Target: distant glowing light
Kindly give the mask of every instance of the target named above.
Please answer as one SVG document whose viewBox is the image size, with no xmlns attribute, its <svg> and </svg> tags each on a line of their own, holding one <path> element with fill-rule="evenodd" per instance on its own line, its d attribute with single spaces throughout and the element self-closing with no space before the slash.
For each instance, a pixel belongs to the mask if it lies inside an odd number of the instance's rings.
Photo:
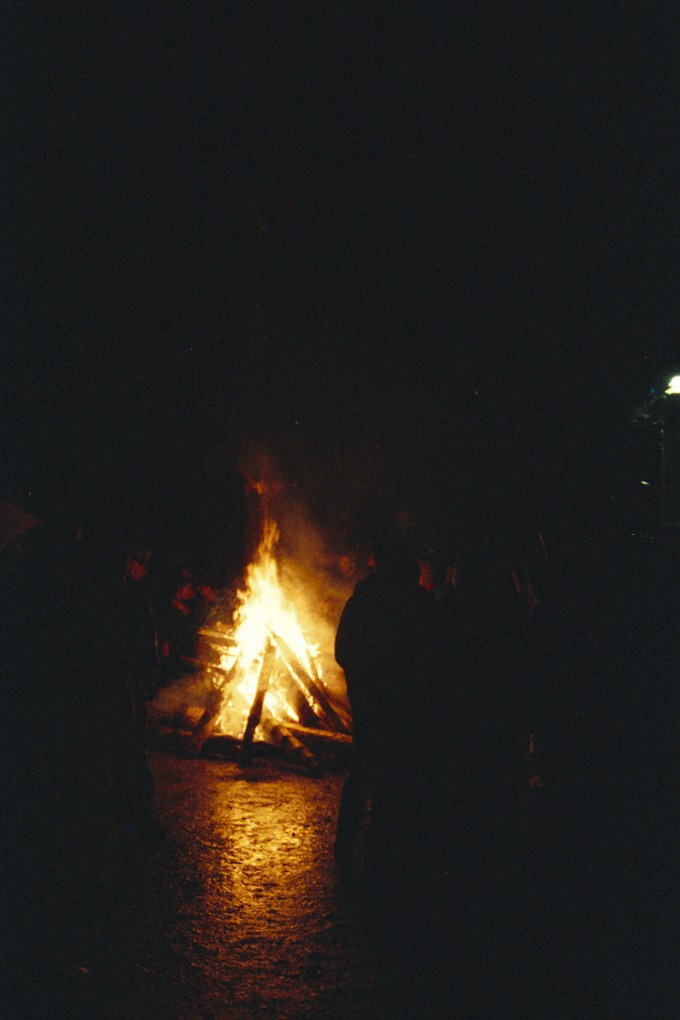
<svg viewBox="0 0 680 1020">
<path fill-rule="evenodd" d="M 680 394 L 680 375 L 676 375 L 671 378 L 665 391 L 666 395 L 676 395 Z"/>
</svg>

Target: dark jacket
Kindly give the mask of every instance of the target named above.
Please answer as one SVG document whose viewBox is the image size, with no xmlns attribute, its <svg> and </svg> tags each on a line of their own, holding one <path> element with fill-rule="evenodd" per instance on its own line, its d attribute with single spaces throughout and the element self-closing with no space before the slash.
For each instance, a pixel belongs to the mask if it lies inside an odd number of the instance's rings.
<svg viewBox="0 0 680 1020">
<path fill-rule="evenodd" d="M 355 726 L 365 721 L 383 729 L 403 723 L 402 718 L 412 711 L 414 698 L 421 687 L 430 633 L 430 601 L 425 591 L 416 584 L 402 584 L 376 573 L 359 582 L 343 611 L 336 636 L 335 649 L 336 660 L 344 670 Z"/>
</svg>

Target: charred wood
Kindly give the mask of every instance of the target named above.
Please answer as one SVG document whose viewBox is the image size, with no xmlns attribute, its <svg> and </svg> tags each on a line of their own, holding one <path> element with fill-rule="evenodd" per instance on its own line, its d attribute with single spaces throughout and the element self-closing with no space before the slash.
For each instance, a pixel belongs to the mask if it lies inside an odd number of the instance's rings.
<svg viewBox="0 0 680 1020">
<path fill-rule="evenodd" d="M 352 738 L 350 734 L 339 733 L 334 731 L 306 727 L 295 723 L 290 722 L 285 724 L 287 729 L 302 740 L 311 745 L 315 745 L 320 746 L 324 744 L 340 748 L 350 748 L 352 743 Z"/>
<path fill-rule="evenodd" d="M 286 758 L 304 766 L 307 771 L 316 777 L 320 777 L 322 773 L 321 765 L 316 757 L 308 747 L 292 732 L 288 726 L 282 723 L 277 723 L 268 727 L 269 732 L 277 745 L 283 748 Z"/>
<path fill-rule="evenodd" d="M 286 728 L 290 734 L 302 743 L 326 771 L 330 770 L 345 769 L 349 763 L 352 744 L 352 735 L 319 729 L 311 729 L 292 723 L 287 723 Z"/>
<path fill-rule="evenodd" d="M 205 708 L 197 723 L 192 739 L 192 745 L 197 750 L 201 749 L 210 732 L 210 725 L 219 713 L 224 699 L 224 687 L 216 688 L 210 692 Z"/>
</svg>

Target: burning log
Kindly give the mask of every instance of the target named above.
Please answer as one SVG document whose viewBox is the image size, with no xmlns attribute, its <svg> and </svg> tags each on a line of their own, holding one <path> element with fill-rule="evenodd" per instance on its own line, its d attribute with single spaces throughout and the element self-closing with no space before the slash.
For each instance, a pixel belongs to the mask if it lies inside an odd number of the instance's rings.
<svg viewBox="0 0 680 1020">
<path fill-rule="evenodd" d="M 198 721 L 191 741 L 192 747 L 196 750 L 200 750 L 208 737 L 210 732 L 210 725 L 218 714 L 223 700 L 223 690 L 215 688 L 211 694 L 204 710 Z"/>
<path fill-rule="evenodd" d="M 269 727 L 269 732 L 277 744 L 285 749 L 288 757 L 304 766 L 314 776 L 319 777 L 323 774 L 319 761 L 309 748 L 285 725 L 280 722 Z"/>
<path fill-rule="evenodd" d="M 254 733 L 261 722 L 265 698 L 274 680 L 276 669 L 275 664 L 277 653 L 283 661 L 291 677 L 296 681 L 303 695 L 306 693 L 304 683 L 286 658 L 285 653 L 302 669 L 301 664 L 278 635 L 270 634 L 258 679 L 256 691 L 249 714 L 241 744 L 239 759 L 240 764 L 247 764 L 252 761 Z M 295 736 L 283 722 L 269 723 L 265 727 L 278 745 L 285 745 L 288 751 L 293 751 L 293 756 L 313 772 L 319 773 L 319 766 L 315 757 L 302 741 Z M 301 714 L 306 714 L 311 721 L 318 724 L 317 716 L 304 698 L 301 699 Z M 316 693 L 318 689 L 305 671 L 305 678 Z"/>
<path fill-rule="evenodd" d="M 292 723 L 287 723 L 286 727 L 293 735 L 297 735 L 299 739 L 304 739 L 311 745 L 322 746 L 324 745 L 333 746 L 339 749 L 344 748 L 351 749 L 352 741 L 352 736 L 348 734 L 314 728 L 308 728 L 298 724 Z"/>
<path fill-rule="evenodd" d="M 198 631 L 201 636 L 207 638 L 210 643 L 213 644 L 221 650 L 228 649 L 234 649 L 237 645 L 237 643 L 231 634 L 226 631 L 212 629 L 203 627 Z"/>
<path fill-rule="evenodd" d="M 204 708 L 195 725 L 191 743 L 194 750 L 200 750 L 210 734 L 210 725 L 219 714 L 223 703 L 226 689 L 235 677 L 236 673 L 235 664 L 228 669 L 196 659 L 186 657 L 182 657 L 182 661 L 201 671 L 218 675 L 219 680 L 208 694 Z"/>
<path fill-rule="evenodd" d="M 255 696 L 252 703 L 242 740 L 239 760 L 240 764 L 248 764 L 252 759 L 252 746 L 255 731 L 261 719 L 265 696 L 268 690 L 276 653 L 276 649 L 273 643 L 269 640 L 266 648 L 258 678 Z"/>
<path fill-rule="evenodd" d="M 312 728 L 318 726 L 319 721 L 308 699 L 302 686 L 296 682 L 292 687 L 289 681 L 293 678 L 285 661 L 281 659 L 282 665 L 274 671 L 270 679 L 270 688 L 280 693 L 296 716 L 298 721 L 304 725 Z"/>
<path fill-rule="evenodd" d="M 325 722 L 328 729 L 348 733 L 348 729 L 331 704 L 327 696 L 320 686 L 321 681 L 314 680 L 300 660 L 280 636 L 272 631 L 271 639 L 275 642 L 291 676 L 302 691 L 306 698 L 310 697 L 315 702 L 316 708 L 315 715 Z"/>
<path fill-rule="evenodd" d="M 250 763 L 256 755 L 268 759 L 274 757 L 303 768 L 312 778 L 322 778 L 323 768 L 318 756 L 301 740 L 297 734 L 283 724 L 263 720 L 261 724 L 266 741 L 262 743 L 252 742 L 249 757 L 246 763 Z M 201 750 L 201 754 L 210 757 L 235 759 L 242 765 L 240 741 L 228 736 L 209 736 Z"/>
<path fill-rule="evenodd" d="M 318 729 L 311 729 L 292 723 L 288 723 L 285 728 L 291 736 L 301 742 L 307 750 L 324 767 L 334 769 L 347 767 L 352 747 L 352 736 L 347 734 Z"/>
</svg>

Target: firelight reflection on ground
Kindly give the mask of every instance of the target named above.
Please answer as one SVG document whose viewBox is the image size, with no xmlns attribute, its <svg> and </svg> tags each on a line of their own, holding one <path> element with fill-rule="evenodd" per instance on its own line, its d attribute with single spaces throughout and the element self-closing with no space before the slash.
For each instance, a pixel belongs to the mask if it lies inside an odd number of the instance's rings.
<svg viewBox="0 0 680 1020">
<path fill-rule="evenodd" d="M 342 783 L 340 774 L 314 779 L 262 760 L 245 769 L 232 762 L 201 759 L 179 761 L 165 756 L 152 761 L 157 779 L 157 815 L 172 834 L 163 851 L 163 871 L 183 878 L 172 892 L 175 903 L 164 941 L 171 944 L 173 955 L 189 964 L 181 988 L 176 987 L 169 1016 L 196 1016 L 195 1010 L 229 1002 L 229 1017 L 246 1020 L 265 1015 L 289 1018 L 320 1016 L 343 1017 L 374 1014 L 375 976 L 359 950 L 351 906 L 336 882 L 332 852 L 336 812 Z M 154 967 L 164 969 L 163 946 L 153 945 Z"/>
<path fill-rule="evenodd" d="M 275 901 L 268 900 L 269 924 L 278 914 L 283 925 L 287 924 L 287 905 L 292 896 L 298 907 L 308 884 L 313 864 L 327 852 L 326 834 L 322 837 L 316 827 L 315 804 L 296 798 L 294 805 L 284 796 L 277 796 L 276 780 L 269 782 L 245 778 L 240 782 L 248 785 L 248 796 L 254 802 L 248 814 L 243 813 L 242 795 L 235 799 L 231 788 L 223 789 L 215 805 L 215 824 L 224 846 L 222 880 L 227 891 L 241 906 L 244 925 L 256 925 L 264 907 L 262 896 L 263 888 L 276 895 Z"/>
</svg>

